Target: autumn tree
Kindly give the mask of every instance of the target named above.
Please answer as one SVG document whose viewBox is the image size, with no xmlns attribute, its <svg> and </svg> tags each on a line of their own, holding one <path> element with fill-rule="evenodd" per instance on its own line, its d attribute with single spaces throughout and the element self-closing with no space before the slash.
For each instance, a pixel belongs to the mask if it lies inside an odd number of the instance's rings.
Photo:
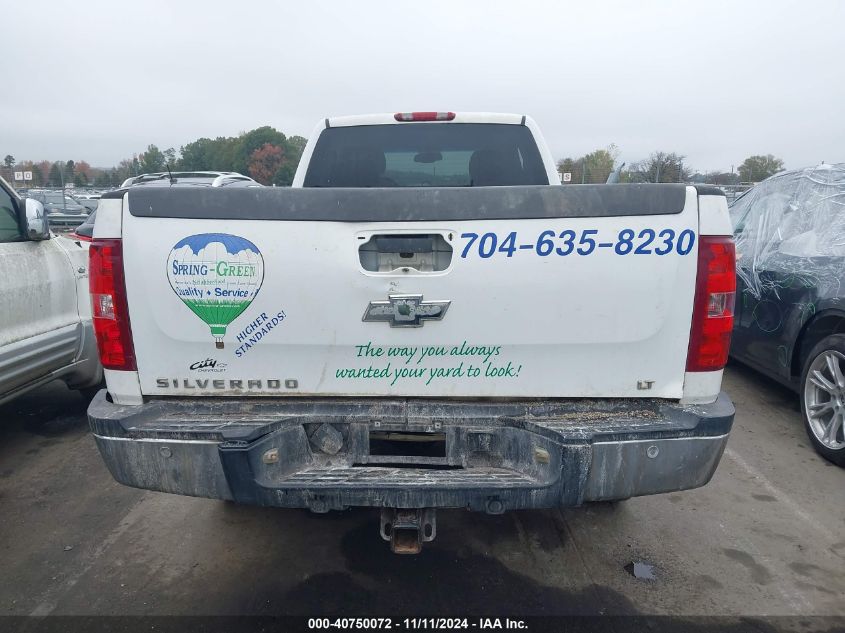
<svg viewBox="0 0 845 633">
<path fill-rule="evenodd" d="M 41 161 L 37 163 L 25 161 L 17 168 L 33 172 L 32 186 L 44 185 L 58 187 L 72 183 L 78 186 L 93 185 L 98 187 L 119 186 L 126 179 L 143 173 L 162 172 L 168 166 L 175 171 L 236 171 L 246 174 L 259 173 L 257 180 L 265 184 L 290 186 L 308 140 L 300 136 L 289 137 L 270 126 L 263 126 L 234 137 L 201 138 L 178 148 L 169 148 L 163 151 L 151 143 L 142 154 L 122 160 L 117 166 L 106 169 L 94 168 L 85 160 L 61 162 Z M 12 155 L 7 155 L 0 165 L 0 169 L 14 169 L 17 163 Z M 267 144 L 274 148 L 268 152 Z"/>
<path fill-rule="evenodd" d="M 200 138 L 179 148 L 181 156 L 177 163 L 177 169 L 187 171 L 211 170 L 220 171 L 234 171 L 248 175 L 254 152 L 267 144 L 283 149 L 284 159 L 280 167 L 271 177 L 273 184 L 290 184 L 307 140 L 299 135 L 286 138 L 284 134 L 269 126 L 263 126 L 234 137 Z"/>
<path fill-rule="evenodd" d="M 738 168 L 740 179 L 744 182 L 759 182 L 766 179 L 778 172 L 783 171 L 784 167 L 783 161 L 771 154 L 764 155 L 754 155 L 747 158 Z"/>
<path fill-rule="evenodd" d="M 273 179 L 279 169 L 283 164 L 285 160 L 283 148 L 279 146 L 269 143 L 265 143 L 264 145 L 254 150 L 250 157 L 248 168 L 249 173 L 251 177 L 261 184 L 268 185 L 273 183 Z"/>
<path fill-rule="evenodd" d="M 86 181 L 89 182 L 93 180 L 93 173 L 92 168 L 88 162 L 82 160 L 75 163 L 75 170 L 77 175 L 83 175 Z"/>
<path fill-rule="evenodd" d="M 271 126 L 262 126 L 239 136 L 236 141 L 236 149 L 232 166 L 232 170 L 241 173 L 247 173 L 253 160 L 253 155 L 256 150 L 268 144 L 281 148 L 283 153 L 286 146 L 286 136 Z"/>
</svg>

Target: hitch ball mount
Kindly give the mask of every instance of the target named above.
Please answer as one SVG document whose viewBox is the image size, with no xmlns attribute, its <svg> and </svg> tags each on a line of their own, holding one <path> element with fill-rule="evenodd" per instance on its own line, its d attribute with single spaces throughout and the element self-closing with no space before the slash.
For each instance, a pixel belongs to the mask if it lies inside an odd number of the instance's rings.
<svg viewBox="0 0 845 633">
<path fill-rule="evenodd" d="M 380 532 L 383 539 L 390 542 L 391 550 L 397 554 L 419 554 L 423 543 L 433 541 L 436 535 L 436 512 L 435 508 L 410 509 L 382 508 L 380 522 Z"/>
</svg>

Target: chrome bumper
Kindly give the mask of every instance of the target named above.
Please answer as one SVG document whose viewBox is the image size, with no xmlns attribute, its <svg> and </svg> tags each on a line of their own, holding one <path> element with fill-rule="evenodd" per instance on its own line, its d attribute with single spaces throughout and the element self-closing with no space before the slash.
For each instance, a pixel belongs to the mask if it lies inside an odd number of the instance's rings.
<svg viewBox="0 0 845 633">
<path fill-rule="evenodd" d="M 724 393 L 713 404 L 688 406 L 658 401 L 532 401 L 520 403 L 345 399 L 229 400 L 222 399 L 160 400 L 133 407 L 110 404 L 102 391 L 90 405 L 89 420 L 100 452 L 115 480 L 133 487 L 268 506 L 305 507 L 318 512 L 355 506 L 410 508 L 463 507 L 495 514 L 510 509 L 573 506 L 590 501 L 611 500 L 699 487 L 709 482 L 725 449 L 735 410 Z M 370 455 L 368 436 L 376 428 L 382 431 L 438 433 L 444 436 L 445 454 L 441 458 L 381 457 Z M 340 444 L 326 452 L 314 433 L 326 424 L 337 433 Z"/>
</svg>

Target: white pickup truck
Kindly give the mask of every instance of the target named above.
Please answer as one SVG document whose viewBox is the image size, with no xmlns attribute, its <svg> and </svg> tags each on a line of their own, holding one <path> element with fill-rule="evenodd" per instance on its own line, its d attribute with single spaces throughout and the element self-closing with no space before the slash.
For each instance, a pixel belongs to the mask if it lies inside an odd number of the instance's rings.
<svg viewBox="0 0 845 633">
<path fill-rule="evenodd" d="M 734 407 L 720 387 L 730 339 L 735 286 L 734 249 L 725 197 L 718 189 L 678 185 L 560 185 L 552 158 L 531 118 L 515 115 L 424 112 L 325 119 L 312 134 L 291 188 L 214 190 L 135 188 L 102 196 L 90 250 L 95 325 L 108 386 L 89 405 L 90 424 L 103 457 L 116 480 L 140 488 L 268 506 L 303 507 L 319 513 L 361 505 L 381 508 L 381 534 L 397 552 L 415 552 L 435 535 L 435 508 L 460 507 L 496 514 L 512 509 L 569 506 L 704 486 L 718 466 L 733 421 Z"/>
</svg>

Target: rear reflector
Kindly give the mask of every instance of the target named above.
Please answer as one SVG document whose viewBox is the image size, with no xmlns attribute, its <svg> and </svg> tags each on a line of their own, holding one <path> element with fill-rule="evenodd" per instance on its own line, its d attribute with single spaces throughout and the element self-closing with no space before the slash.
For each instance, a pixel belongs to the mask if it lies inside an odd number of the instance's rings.
<svg viewBox="0 0 845 633">
<path fill-rule="evenodd" d="M 445 121 L 452 121 L 456 116 L 454 112 L 408 112 L 406 113 L 396 113 L 394 117 L 396 121 L 405 122 Z"/>
<path fill-rule="evenodd" d="M 101 240 L 93 240 L 89 250 L 89 284 L 92 302 L 93 323 L 101 362 L 105 369 L 132 371 L 136 370 L 136 365 L 127 304 L 121 239 Z"/>
<path fill-rule="evenodd" d="M 686 372 L 716 371 L 724 368 L 727 361 L 733 324 L 736 285 L 735 268 L 735 246 L 732 238 L 727 236 L 700 236 L 696 288 Z"/>
</svg>

